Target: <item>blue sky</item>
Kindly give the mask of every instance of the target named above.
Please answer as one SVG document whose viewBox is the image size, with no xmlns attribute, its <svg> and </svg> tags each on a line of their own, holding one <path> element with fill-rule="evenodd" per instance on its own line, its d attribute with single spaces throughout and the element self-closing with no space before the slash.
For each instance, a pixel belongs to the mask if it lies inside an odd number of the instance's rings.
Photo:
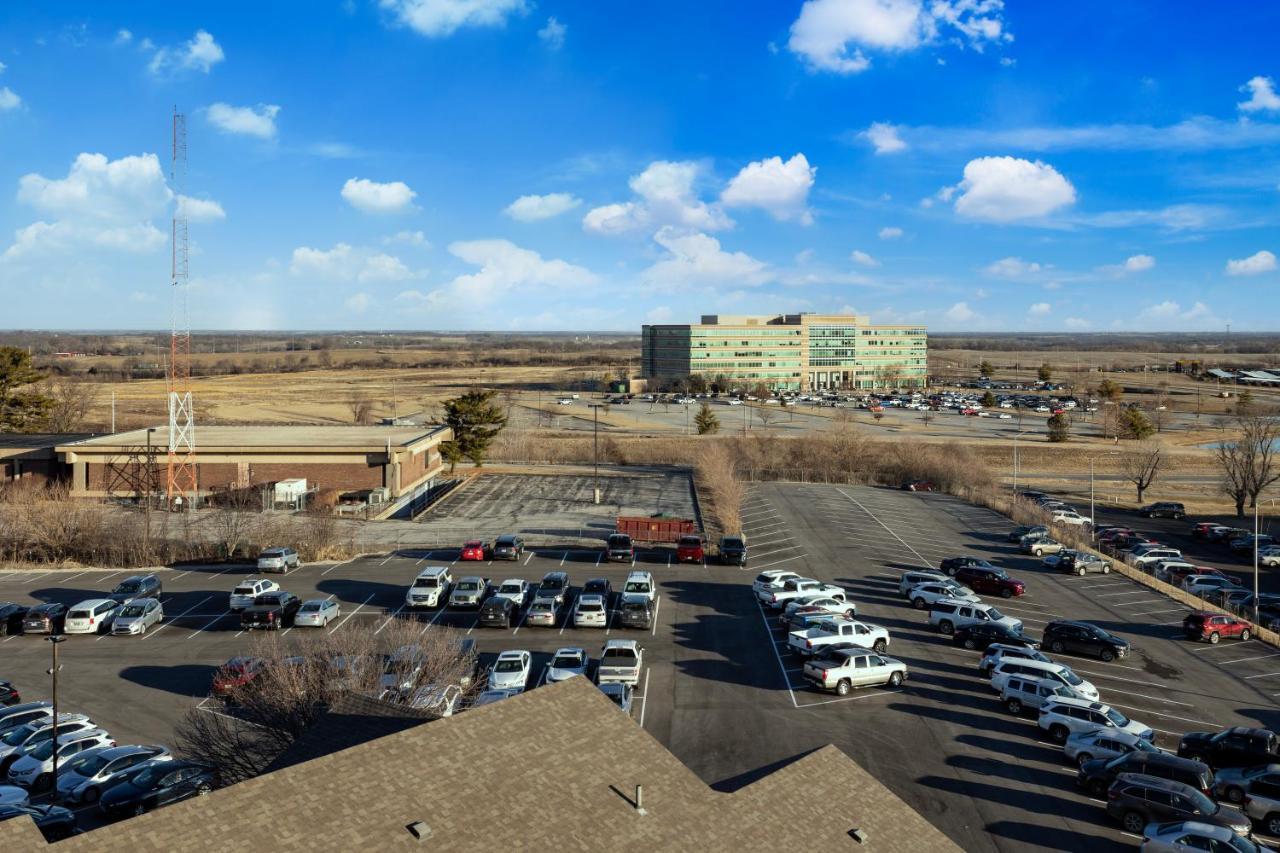
<svg viewBox="0 0 1280 853">
<path fill-rule="evenodd" d="M 179 202 L 190 220 L 192 328 L 634 330 L 643 322 L 687 322 L 704 313 L 858 310 L 879 322 L 923 323 L 935 330 L 1276 329 L 1280 242 L 1280 5 L 949 0 L 790 0 L 639 4 L 496 0 L 314 0 L 302 4 L 7 2 L 0 11 L 0 327 L 167 328 L 170 216 Z M 169 121 L 175 104 L 188 116 L 189 169 L 180 203 L 169 181 Z"/>
</svg>

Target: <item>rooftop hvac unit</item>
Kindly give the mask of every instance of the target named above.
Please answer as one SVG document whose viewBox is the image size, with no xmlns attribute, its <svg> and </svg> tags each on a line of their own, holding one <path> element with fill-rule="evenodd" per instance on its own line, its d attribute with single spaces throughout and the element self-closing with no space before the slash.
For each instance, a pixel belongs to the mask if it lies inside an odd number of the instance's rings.
<svg viewBox="0 0 1280 853">
<path fill-rule="evenodd" d="M 307 482 L 305 478 L 294 478 L 279 481 L 275 483 L 274 492 L 274 500 L 278 503 L 292 503 L 301 499 L 307 493 Z"/>
<path fill-rule="evenodd" d="M 370 504 L 379 504 L 387 502 L 390 498 L 390 489 L 383 487 L 371 489 L 368 500 Z"/>
</svg>

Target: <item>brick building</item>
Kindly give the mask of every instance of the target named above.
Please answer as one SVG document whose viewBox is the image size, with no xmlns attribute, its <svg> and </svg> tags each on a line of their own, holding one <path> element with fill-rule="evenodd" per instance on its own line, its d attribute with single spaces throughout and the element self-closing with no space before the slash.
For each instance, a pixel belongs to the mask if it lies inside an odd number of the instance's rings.
<svg viewBox="0 0 1280 853">
<path fill-rule="evenodd" d="M 16 481 L 21 481 L 42 484 L 66 479 L 70 473 L 56 450 L 58 445 L 87 438 L 90 434 L 0 434 L 0 484 Z"/>
</svg>

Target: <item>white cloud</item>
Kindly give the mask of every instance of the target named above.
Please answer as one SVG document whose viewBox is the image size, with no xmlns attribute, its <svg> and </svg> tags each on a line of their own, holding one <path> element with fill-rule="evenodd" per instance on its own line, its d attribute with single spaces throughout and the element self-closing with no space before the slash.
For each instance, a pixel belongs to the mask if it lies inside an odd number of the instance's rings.
<svg viewBox="0 0 1280 853">
<path fill-rule="evenodd" d="M 909 51 L 936 40 L 943 30 L 952 40 L 981 50 L 986 43 L 1010 40 L 1002 28 L 1002 0 L 933 0 L 926 5 L 922 0 L 807 0 L 791 27 L 788 48 L 803 59 L 811 70 L 850 74 L 860 73 L 870 67 L 871 61 L 864 51 Z"/>
<path fill-rule="evenodd" d="M 277 131 L 275 120 L 281 108 L 277 105 L 260 104 L 255 107 L 236 107 L 219 101 L 209 106 L 206 111 L 207 118 L 216 127 L 224 133 L 247 135 L 265 139 L 273 139 Z"/>
<path fill-rule="evenodd" d="M 1238 108 L 1245 112 L 1255 112 L 1264 111 L 1271 112 L 1280 111 L 1280 95 L 1276 94 L 1274 81 L 1269 77 L 1255 76 L 1246 83 L 1240 90 L 1250 92 L 1249 100 L 1238 103 Z"/>
<path fill-rule="evenodd" d="M 1074 330 L 1084 330 L 1089 328 L 1091 324 L 1088 320 L 1077 317 L 1068 317 L 1063 320 L 1063 327 Z"/>
<path fill-rule="evenodd" d="M 328 159 L 353 159 L 363 156 L 363 151 L 348 143 L 338 142 L 319 142 L 308 146 L 307 151 L 316 156 Z"/>
<path fill-rule="evenodd" d="M 935 153 L 966 151 L 1014 150 L 1025 152 L 1043 152 L 1063 150 L 1161 151 L 1166 150 L 1187 151 L 1239 149 L 1271 146 L 1280 142 L 1280 125 L 1272 123 L 1226 120 L 1205 116 L 1195 116 L 1170 125 L 1127 124 L 1069 126 L 976 127 L 895 126 L 897 133 L 912 149 Z M 861 132 L 849 132 L 843 137 L 849 141 L 861 139 Z"/>
<path fill-rule="evenodd" d="M 697 230 L 719 230 L 730 227 L 733 223 L 718 206 L 705 203 L 697 197 L 694 185 L 703 171 L 699 164 L 688 161 L 654 161 L 643 172 L 629 179 L 629 186 L 639 198 L 635 201 L 607 205 L 593 209 L 584 216 L 583 227 L 588 231 L 610 235 L 665 225 L 674 225 Z"/>
<path fill-rule="evenodd" d="M 214 65 L 224 60 L 225 54 L 211 34 L 203 30 L 198 30 L 192 39 L 176 47 L 158 49 L 148 66 L 150 71 L 155 74 L 173 71 L 197 71 L 208 74 Z"/>
<path fill-rule="evenodd" d="M 1181 312 L 1181 307 L 1178 302 L 1167 300 L 1160 303 L 1146 307 L 1139 314 L 1139 319 L 1154 320 L 1166 320 L 1178 317 Z"/>
<path fill-rule="evenodd" d="M 811 248 L 806 248 L 796 253 L 794 260 L 797 265 L 805 265 L 810 263 L 816 255 L 815 250 Z"/>
<path fill-rule="evenodd" d="M 81 153 L 73 162 L 66 177 L 50 179 L 35 173 L 25 175 L 19 181 L 17 200 L 32 207 L 47 218 L 17 230 L 14 242 L 5 253 L 7 259 L 43 250 L 74 252 L 86 247 L 133 252 L 152 251 L 166 242 L 167 236 L 151 223 L 152 217 L 165 213 L 172 197 L 158 159 L 154 154 L 123 157 L 113 161 L 101 154 Z"/>
<path fill-rule="evenodd" d="M 887 226 L 881 228 L 878 233 L 879 240 L 889 240 L 901 238 L 904 234 L 903 228 L 894 226 Z"/>
<path fill-rule="evenodd" d="M 859 137 L 867 140 L 874 146 L 876 154 L 887 154 L 900 152 L 907 149 L 908 145 L 900 136 L 897 127 L 889 123 L 875 122 L 867 130 L 860 132 Z"/>
<path fill-rule="evenodd" d="M 380 6 L 393 14 L 398 22 L 427 37 L 447 37 L 463 27 L 502 27 L 512 14 L 524 14 L 529 7 L 525 0 L 380 0 Z"/>
<path fill-rule="evenodd" d="M 526 296 L 530 289 L 578 289 L 596 284 L 599 278 L 588 269 L 557 259 L 545 260 L 537 252 L 522 248 L 502 238 L 454 242 L 448 248 L 450 253 L 468 264 L 479 267 L 479 271 L 458 276 L 445 286 L 428 292 L 404 291 L 396 299 L 410 307 L 424 309 L 454 310 L 483 308 L 496 304 L 505 296 L 516 291 Z"/>
<path fill-rule="evenodd" d="M 1271 251 L 1262 250 L 1244 259 L 1228 260 L 1226 266 L 1226 275 L 1241 276 L 1254 275 L 1273 271 L 1277 269 L 1277 258 Z"/>
<path fill-rule="evenodd" d="M 1028 312 L 1031 316 L 1042 317 L 1048 316 L 1052 312 L 1052 307 L 1049 303 L 1041 302 L 1030 306 Z"/>
<path fill-rule="evenodd" d="M 341 190 L 341 196 L 352 206 L 364 212 L 373 213 L 396 213 L 409 209 L 416 194 L 408 185 L 400 181 L 381 183 L 361 178 L 351 178 L 346 181 Z"/>
<path fill-rule="evenodd" d="M 1183 319 L 1192 320 L 1201 320 L 1213 318 L 1212 310 L 1204 303 L 1198 301 L 1183 315 Z"/>
<path fill-rule="evenodd" d="M 1036 262 L 1027 262 L 1018 257 L 1006 257 L 991 264 L 984 268 L 983 272 L 989 275 L 1008 278 L 1015 278 L 1038 273 L 1042 270 L 1042 265 Z"/>
<path fill-rule="evenodd" d="M 552 218 L 580 206 L 581 200 L 568 193 L 553 193 L 544 195 L 523 195 L 506 207 L 504 213 L 511 218 L 523 222 L 532 222 Z"/>
<path fill-rule="evenodd" d="M 878 267 L 881 265 L 879 261 L 869 254 L 861 250 L 854 250 L 850 256 L 851 260 L 865 267 Z"/>
<path fill-rule="evenodd" d="M 958 186 L 960 193 L 955 202 L 956 214 L 969 218 L 997 222 L 1012 222 L 1020 220 L 1041 218 L 1076 201 L 1076 192 L 1071 183 L 1051 166 L 1040 161 L 1033 162 L 1008 156 L 976 158 L 965 165 L 963 180 Z"/>
<path fill-rule="evenodd" d="M 188 220 L 196 222 L 204 222 L 225 219 L 225 212 L 219 203 L 213 200 L 201 199 L 180 195 L 178 199 L 178 209 Z"/>
<path fill-rule="evenodd" d="M 399 243 L 430 248 L 430 244 L 421 230 L 410 231 L 404 230 L 385 237 L 381 240 L 385 246 L 394 243 Z"/>
<path fill-rule="evenodd" d="M 1002 57 L 1000 60 L 1000 64 L 1005 67 L 1012 67 L 1016 65 L 1017 60 L 1011 57 Z"/>
<path fill-rule="evenodd" d="M 965 323 L 971 321 L 977 317 L 977 314 L 968 306 L 966 302 L 958 302 L 953 305 L 945 312 L 945 316 L 948 320 L 959 323 Z"/>
<path fill-rule="evenodd" d="M 21 106 L 22 100 L 16 93 L 7 87 L 0 87 L 0 112 L 2 112 L 16 109 Z"/>
<path fill-rule="evenodd" d="M 649 323 L 658 324 L 669 323 L 673 316 L 672 310 L 667 306 L 659 306 L 650 310 L 646 315 L 646 319 Z"/>
<path fill-rule="evenodd" d="M 759 285 L 773 278 L 764 263 L 742 252 L 724 252 L 718 239 L 702 233 L 689 233 L 667 226 L 658 231 L 653 239 L 668 252 L 668 257 L 656 263 L 641 274 L 642 280 L 651 286 L 666 289 L 678 289 L 689 285 L 708 284 Z"/>
<path fill-rule="evenodd" d="M 750 163 L 739 171 L 721 194 L 721 202 L 728 207 L 758 207 L 767 211 L 777 220 L 784 221 L 795 219 L 806 225 L 813 222 L 812 214 L 807 208 L 808 194 L 814 183 L 816 168 L 811 166 L 803 153 L 797 153 L 785 162 L 777 156 Z"/>
<path fill-rule="evenodd" d="M 1155 267 L 1156 262 L 1154 257 L 1146 254 L 1141 254 L 1128 257 L 1123 265 L 1126 272 L 1140 272 L 1149 270 Z"/>
<path fill-rule="evenodd" d="M 346 243 L 338 243 L 331 249 L 325 250 L 308 247 L 298 247 L 293 251 L 289 271 L 294 276 L 308 276 L 322 280 L 363 283 L 408 280 L 416 275 L 397 257 L 366 248 L 354 247 Z"/>
<path fill-rule="evenodd" d="M 371 299 L 368 293 L 358 292 L 345 299 L 343 303 L 344 309 L 351 313 L 362 314 L 366 312 L 370 304 Z"/>
<path fill-rule="evenodd" d="M 130 30 L 122 28 L 118 30 L 113 44 L 120 45 L 126 44 L 132 41 L 133 35 Z"/>
<path fill-rule="evenodd" d="M 557 51 L 563 47 L 567 30 L 567 27 L 553 16 L 548 18 L 546 25 L 537 32 L 539 38 L 550 50 Z"/>
<path fill-rule="evenodd" d="M 1156 226 L 1171 232 L 1205 229 L 1228 221 L 1230 212 L 1227 208 L 1220 206 L 1186 203 L 1153 210 L 1126 210 L 1110 211 L 1076 219 L 1080 224 L 1105 228 L 1123 228 L 1139 226 Z"/>
</svg>

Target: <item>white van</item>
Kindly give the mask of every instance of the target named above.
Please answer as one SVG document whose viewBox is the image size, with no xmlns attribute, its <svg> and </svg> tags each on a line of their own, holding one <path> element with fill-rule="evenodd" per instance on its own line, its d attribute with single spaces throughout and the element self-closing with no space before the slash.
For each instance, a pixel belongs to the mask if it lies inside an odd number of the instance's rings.
<svg viewBox="0 0 1280 853">
<path fill-rule="evenodd" d="M 452 579 L 449 566 L 431 566 L 423 569 L 406 592 L 405 607 L 409 609 L 424 607 L 437 608 L 445 601 L 452 584 Z"/>
<path fill-rule="evenodd" d="M 621 599 L 622 603 L 634 602 L 643 600 L 653 602 L 656 596 L 655 588 L 652 574 L 647 571 L 633 571 L 628 574 L 624 583 Z"/>
<path fill-rule="evenodd" d="M 1067 666 L 1057 663 L 1018 658 L 1010 658 L 1000 661 L 991 671 L 991 686 L 995 692 L 1002 693 L 1010 677 L 1022 676 L 1039 680 L 1047 678 L 1056 680 L 1070 687 L 1078 694 L 1090 701 L 1097 701 L 1099 696 L 1096 687 L 1076 674 Z"/>
</svg>

